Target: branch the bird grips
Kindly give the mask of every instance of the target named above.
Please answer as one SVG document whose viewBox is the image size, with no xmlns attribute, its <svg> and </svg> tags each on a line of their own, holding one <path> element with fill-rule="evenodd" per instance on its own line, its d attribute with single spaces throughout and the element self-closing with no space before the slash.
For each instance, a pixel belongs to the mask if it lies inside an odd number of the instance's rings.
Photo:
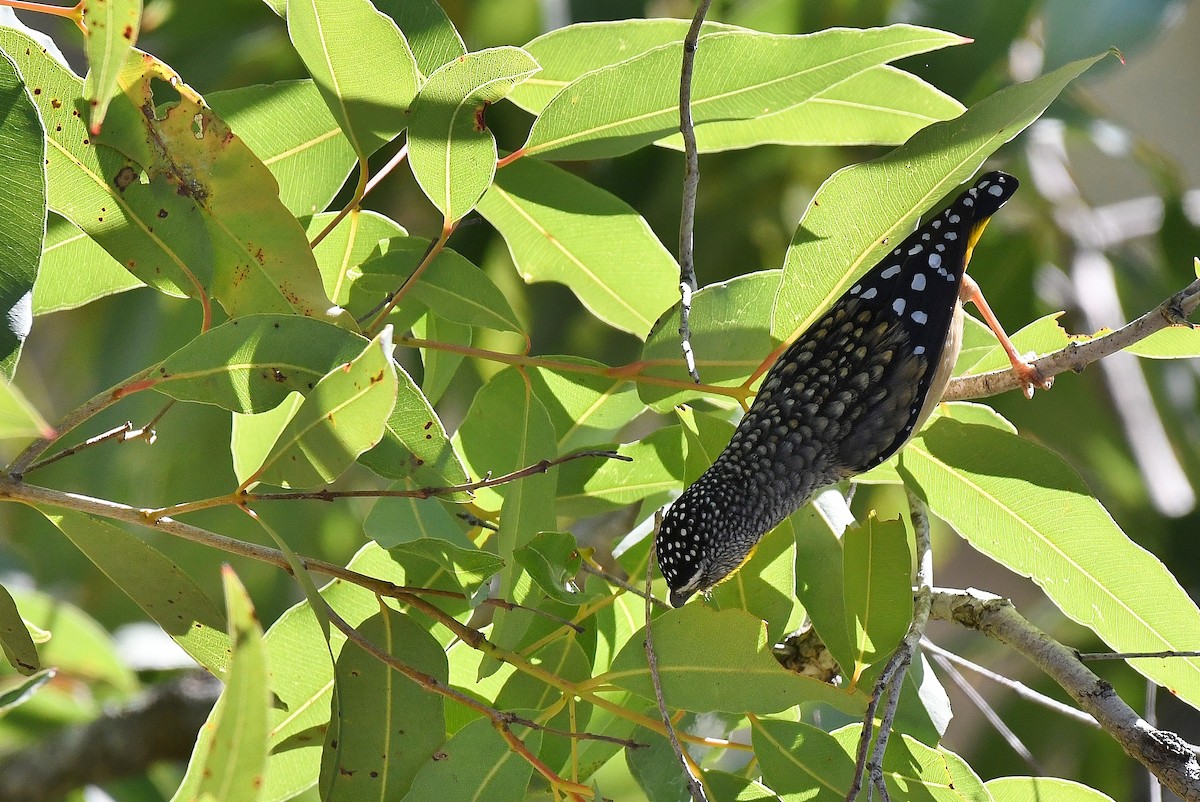
<svg viewBox="0 0 1200 802">
<path fill-rule="evenodd" d="M 899 450 L 924 422 L 944 392 L 961 345 L 963 300 L 974 299 L 975 285 L 964 276 L 971 253 L 990 217 L 1006 203 L 1019 186 L 1016 179 L 999 171 L 986 174 L 943 211 L 911 234 L 838 299 L 826 314 L 787 348 L 768 372 L 755 399 L 724 451 L 667 511 L 657 538 L 657 557 L 674 606 L 680 606 L 695 593 L 706 591 L 738 569 L 749 557 L 761 537 L 807 501 L 819 488 L 874 468 Z M 1007 345 L 1012 362 L 1026 385 L 1049 385 Z M 997 325 L 993 327 L 1003 344 L 1007 339 Z"/>
</svg>

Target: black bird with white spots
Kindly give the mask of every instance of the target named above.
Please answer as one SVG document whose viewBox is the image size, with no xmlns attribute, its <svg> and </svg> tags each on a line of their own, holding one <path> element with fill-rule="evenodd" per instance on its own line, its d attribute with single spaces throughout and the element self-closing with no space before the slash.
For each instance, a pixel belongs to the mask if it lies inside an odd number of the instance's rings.
<svg viewBox="0 0 1200 802">
<path fill-rule="evenodd" d="M 978 288 L 964 275 L 969 256 L 988 219 L 1005 204 L 1019 186 L 1016 179 L 999 171 L 986 174 L 942 212 L 915 231 L 848 290 L 822 318 L 791 343 L 768 372 L 749 411 L 743 417 L 727 447 L 708 470 L 668 509 L 657 538 L 657 557 L 674 606 L 680 606 L 695 593 L 709 590 L 744 564 L 763 535 L 804 504 L 820 488 L 875 467 L 899 450 L 927 418 L 943 393 L 961 345 L 962 297 Z M 1046 386 L 1034 370 L 1032 381 Z"/>
</svg>

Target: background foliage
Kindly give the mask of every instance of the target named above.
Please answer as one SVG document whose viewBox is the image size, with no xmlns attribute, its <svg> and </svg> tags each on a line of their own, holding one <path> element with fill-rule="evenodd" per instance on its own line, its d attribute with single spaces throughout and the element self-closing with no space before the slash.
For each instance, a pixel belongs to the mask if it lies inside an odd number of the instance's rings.
<svg viewBox="0 0 1200 802">
<path fill-rule="evenodd" d="M 257 522 L 230 505 L 194 511 L 185 521 L 245 541 L 290 549 L 396 582 L 504 596 L 581 623 L 580 635 L 542 618 L 451 601 L 439 605 L 533 667 L 521 670 L 472 649 L 420 612 L 381 609 L 372 592 L 338 580 L 322 592 L 342 617 L 412 668 L 485 702 L 547 723 L 650 743 L 640 750 L 511 728 L 550 767 L 620 800 L 679 798 L 678 772 L 665 741 L 610 709 L 654 717 L 640 644 L 641 600 L 577 569 L 581 556 L 641 581 L 647 543 L 613 547 L 708 465 L 730 435 L 738 387 L 776 343 L 880 256 L 874 242 L 903 231 L 983 161 L 1018 175 L 1025 188 L 988 230 L 971 268 L 1010 330 L 1060 310 L 1067 331 L 1089 333 L 1139 315 L 1191 280 L 1198 239 L 1194 7 L 1169 2 L 715 2 L 710 20 L 781 34 L 906 23 L 935 29 L 888 28 L 871 41 L 834 31 L 821 40 L 770 40 L 717 28 L 703 47 L 695 94 L 703 161 L 696 248 L 700 284 L 692 326 L 708 395 L 603 369 L 647 359 L 644 376 L 682 380 L 671 313 L 682 161 L 671 131 L 678 53 L 682 24 L 584 30 L 592 40 L 536 38 L 576 22 L 692 14 L 691 3 L 483 0 L 442 3 L 461 43 L 432 3 L 376 1 L 408 38 L 360 2 L 324 21 L 320 2 L 147 1 L 136 45 L 172 67 L 215 113 L 187 93 L 150 139 L 136 99 L 177 100 L 162 73 L 117 53 L 112 80 L 99 74 L 104 55 L 68 24 L 47 26 L 85 84 L 2 28 L 0 172 L 5 264 L 41 262 L 25 351 L 1 366 L 48 421 L 156 365 L 147 388 L 98 413 L 64 443 L 155 417 L 168 397 L 185 400 L 156 423 L 157 441 L 100 445 L 29 474 L 29 482 L 144 508 L 216 497 L 256 480 L 286 489 L 448 486 L 585 448 L 616 446 L 634 462 L 582 460 L 473 496 L 468 510 L 499 527 L 495 534 L 456 517 L 468 500 L 360 499 L 255 503 Z M 494 799 L 553 798 L 545 782 L 476 711 L 423 690 L 351 644 L 303 602 L 305 591 L 280 568 L 75 512 L 1 504 L 0 569 L 22 618 L 53 634 L 37 651 L 58 673 L 0 719 L 0 750 L 14 750 L 166 680 L 185 662 L 140 622 L 168 617 L 144 606 L 181 603 L 201 626 L 169 633 L 230 685 L 191 761 L 105 787 L 117 799 L 221 798 L 361 798 L 383 733 L 404 729 L 385 771 L 394 798 L 424 799 L 489 779 Z M 1063 642 L 1079 647 L 1196 648 L 1195 476 L 1200 476 L 1196 361 L 1112 359 L 1026 403 L 1013 393 L 979 407 L 953 406 L 907 449 L 900 471 L 925 494 L 936 517 L 937 584 L 999 592 Z M 873 560 L 907 561 L 894 465 L 854 496 L 858 528 L 840 545 L 810 510 L 767 537 L 750 566 L 713 595 L 655 622 L 669 701 L 694 733 L 753 741 L 756 766 L 732 749 L 702 755 L 717 799 L 737 799 L 760 770 L 780 795 L 804 791 L 793 756 L 828 758 L 816 775 L 842 784 L 862 698 L 780 670 L 765 647 L 809 617 L 848 675 L 863 674 L 904 630 L 894 604 L 873 612 L 856 583 Z M 953 686 L 954 721 L 935 697 L 909 699 L 892 759 L 955 775 L 979 799 L 1032 800 L 1027 781 L 992 778 L 1039 773 L 1008 748 Z M 1049 774 L 1082 781 L 1118 800 L 1145 794 L 1143 775 L 1109 738 L 986 685 L 979 686 Z M 391 318 L 394 333 L 452 347 L 398 347 L 393 368 L 386 334 L 367 344 L 326 300 L 361 318 L 413 271 L 430 245 L 464 220 Z M 1174 691 L 1160 703 L 1163 725 L 1197 741 L 1195 662 L 1141 661 L 1137 669 Z M 1047 691 L 1040 676 L 974 633 L 934 628 L 935 641 Z M 721 105 L 722 84 L 746 73 L 703 73 L 704 57 L 734 65 L 746 47 L 757 77 L 780 77 L 785 91 Z M 306 246 L 363 187 L 356 160 L 377 171 L 407 142 L 408 158 L 309 254 Z M 90 107 L 55 107 L 33 88 L 91 98 L 115 90 L 96 144 L 81 129 Z M 961 370 L 999 368 L 988 337 L 970 328 Z M 1147 680 L 1122 662 L 1100 670 L 1135 707 Z M 180 192 L 178 164 L 211 165 L 204 203 Z M 806 58 L 820 66 L 836 54 L 861 60 L 814 83 L 793 77 Z M 5 448 L 14 457 L 44 423 L 16 411 Z M 263 250 L 262 283 L 231 281 L 250 241 Z M 1028 330 L 1024 347 L 1049 351 L 1065 342 L 1051 321 Z M 612 96 L 637 104 L 638 126 L 603 119 Z M 586 70 L 615 63 L 617 46 L 646 55 L 558 90 Z M 230 370 L 239 357 L 290 369 L 263 377 Z M 566 705 L 539 668 L 590 694 Z M 1144 348 L 1153 357 L 1197 353 L 1187 339 Z M 540 357 L 523 370 L 464 349 Z M 332 648 L 342 715 L 328 731 Z M 905 114 L 838 114 L 863 98 Z M 229 748 L 230 738 L 271 744 L 270 758 Z M 46 204 L 88 231 L 51 214 L 44 244 L 32 237 Z M 967 106 L 973 115 L 890 146 Z M 764 118 L 763 106 L 794 104 L 816 92 L 823 100 Z M 1129 62 L 1079 63 L 1117 45 Z M 947 168 L 944 156 L 970 150 L 983 137 L 979 157 Z M 527 155 L 495 172 L 495 159 L 526 144 Z M 50 159 L 46 200 L 37 196 L 42 158 Z M 997 503 L 983 506 L 965 487 L 984 487 Z M 318 425 L 337 410 L 337 436 Z M 3 691 L 29 683 L 11 670 Z M 209 288 L 200 304 L 189 274 Z M 1047 115 L 1004 145 L 1054 100 Z"/>
</svg>

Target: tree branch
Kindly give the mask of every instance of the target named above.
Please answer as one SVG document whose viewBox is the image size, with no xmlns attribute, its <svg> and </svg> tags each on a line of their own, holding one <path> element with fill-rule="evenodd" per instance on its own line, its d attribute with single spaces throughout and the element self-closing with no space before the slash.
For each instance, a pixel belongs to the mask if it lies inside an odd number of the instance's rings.
<svg viewBox="0 0 1200 802">
<path fill-rule="evenodd" d="M 1105 731 L 1112 735 L 1129 755 L 1140 762 L 1166 786 L 1186 802 L 1200 802 L 1200 763 L 1189 744 L 1174 733 L 1153 728 L 1116 694 L 1111 684 L 1097 676 L 1079 660 L 1075 652 L 1052 638 L 1019 614 L 1009 600 L 970 591 L 953 592 L 939 591 L 933 593 L 931 614 L 934 619 L 953 621 L 968 628 L 977 630 L 1009 646 L 1022 654 L 1058 683 L 1082 709 L 1095 717 Z"/>
<path fill-rule="evenodd" d="M 681 347 L 688 373 L 696 384 L 701 383 L 690 338 L 690 317 L 692 296 L 698 287 L 694 264 L 694 237 L 695 215 L 699 181 L 698 151 L 691 105 L 693 73 L 699 35 L 712 0 L 700 0 L 697 9 L 683 43 L 683 55 L 680 79 L 680 98 L 679 102 L 680 126 L 685 156 L 685 174 L 682 195 L 679 244 L 680 284 L 681 301 L 679 334 L 681 338 Z"/>
<path fill-rule="evenodd" d="M 1062 349 L 1031 362 L 1046 378 L 1068 371 L 1079 373 L 1089 364 L 1122 350 L 1169 326 L 1176 325 L 1192 326 L 1186 319 L 1200 306 L 1200 280 L 1197 280 L 1132 322 L 1112 333 L 1080 343 L 1073 343 Z M 958 377 L 951 382 L 941 400 L 946 401 L 968 400 L 995 395 L 1020 387 L 1020 381 L 1010 369 L 972 376 Z"/>
<path fill-rule="evenodd" d="M 66 727 L 33 745 L 0 757 L 0 802 L 53 802 L 76 788 L 141 774 L 153 763 L 165 760 L 186 761 L 192 752 L 198 733 L 223 687 L 219 681 L 206 673 L 197 672 L 154 687 L 124 706 L 107 711 L 95 720 L 86 724 Z"/>
</svg>

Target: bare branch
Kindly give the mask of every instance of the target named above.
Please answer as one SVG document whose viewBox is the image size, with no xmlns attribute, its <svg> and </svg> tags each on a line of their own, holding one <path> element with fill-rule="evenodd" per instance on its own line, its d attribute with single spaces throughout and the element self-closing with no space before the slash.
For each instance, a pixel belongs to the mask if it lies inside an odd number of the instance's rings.
<svg viewBox="0 0 1200 802">
<path fill-rule="evenodd" d="M 943 659 L 947 662 L 971 671 L 1009 689 L 1021 698 L 1041 706 L 1096 729 L 1100 728 L 1099 723 L 1090 715 L 1045 695 L 1019 682 L 967 659 L 938 645 L 926 638 L 921 644 L 923 650 Z"/>
<path fill-rule="evenodd" d="M 1046 378 L 1070 371 L 1078 373 L 1091 363 L 1122 350 L 1171 325 L 1192 325 L 1186 320 L 1200 305 L 1200 280 L 1197 280 L 1153 309 L 1117 331 L 1082 343 L 1073 343 L 1062 349 L 1031 362 Z M 967 400 L 995 395 L 1020 387 L 1020 381 L 1010 369 L 971 376 L 959 377 L 950 382 L 942 401 Z"/>
<path fill-rule="evenodd" d="M 546 472 L 552 467 L 581 458 L 598 457 L 632 462 L 632 458 L 610 450 L 584 450 L 553 459 L 546 459 L 498 477 L 486 476 L 482 479 L 457 485 L 401 489 L 329 490 L 279 492 L 265 493 L 236 491 L 220 496 L 158 508 L 142 510 L 143 516 L 152 521 L 220 506 L 241 505 L 264 501 L 318 500 L 328 502 L 344 498 L 412 498 L 425 499 L 461 493 L 470 493 L 483 488 L 493 487 Z"/>
<path fill-rule="evenodd" d="M 685 156 L 685 174 L 682 195 L 679 248 L 681 311 L 679 332 L 682 350 L 688 372 L 696 384 L 701 383 L 690 338 L 690 316 L 692 296 L 697 288 L 694 260 L 694 229 L 699 180 L 698 152 L 691 106 L 692 84 L 695 58 L 699 35 L 712 0 L 701 0 L 683 43 L 683 56 L 680 80 L 680 124 Z"/>
<path fill-rule="evenodd" d="M 950 660 L 939 654 L 934 654 L 933 658 L 959 689 L 975 706 L 989 723 L 1009 746 L 1026 764 L 1035 775 L 1044 775 L 1044 771 L 1030 750 L 1012 730 L 982 694 L 973 686 L 966 679 Z"/>
<path fill-rule="evenodd" d="M 1193 658 L 1200 657 L 1200 651 L 1158 651 L 1154 652 L 1111 652 L 1077 653 L 1079 659 L 1085 661 L 1101 661 L 1154 658 L 1160 659 L 1171 658 Z"/>
<path fill-rule="evenodd" d="M 647 657 L 649 671 L 660 716 L 670 743 L 685 777 L 688 790 L 693 802 L 708 802 L 704 787 L 692 771 L 687 758 L 680 744 L 665 700 L 652 640 L 652 604 L 653 594 L 651 588 L 653 574 L 654 556 L 656 552 L 657 540 L 662 520 L 662 514 L 660 510 L 656 515 L 654 530 L 651 536 L 651 549 L 648 555 L 645 582 L 645 635 L 644 646 Z"/>
<path fill-rule="evenodd" d="M 968 591 L 958 592 L 939 591 L 934 593 L 931 614 L 936 619 L 956 622 L 994 638 L 1020 652 L 1060 685 L 1082 709 L 1094 716 L 1104 730 L 1114 737 L 1126 752 L 1141 763 L 1168 788 L 1186 802 L 1200 802 L 1200 764 L 1190 745 L 1174 733 L 1157 729 L 1149 724 L 1117 695 L 1111 684 L 1097 676 L 1079 660 L 1075 652 L 1054 639 L 1021 616 L 1008 600 Z"/>
</svg>

